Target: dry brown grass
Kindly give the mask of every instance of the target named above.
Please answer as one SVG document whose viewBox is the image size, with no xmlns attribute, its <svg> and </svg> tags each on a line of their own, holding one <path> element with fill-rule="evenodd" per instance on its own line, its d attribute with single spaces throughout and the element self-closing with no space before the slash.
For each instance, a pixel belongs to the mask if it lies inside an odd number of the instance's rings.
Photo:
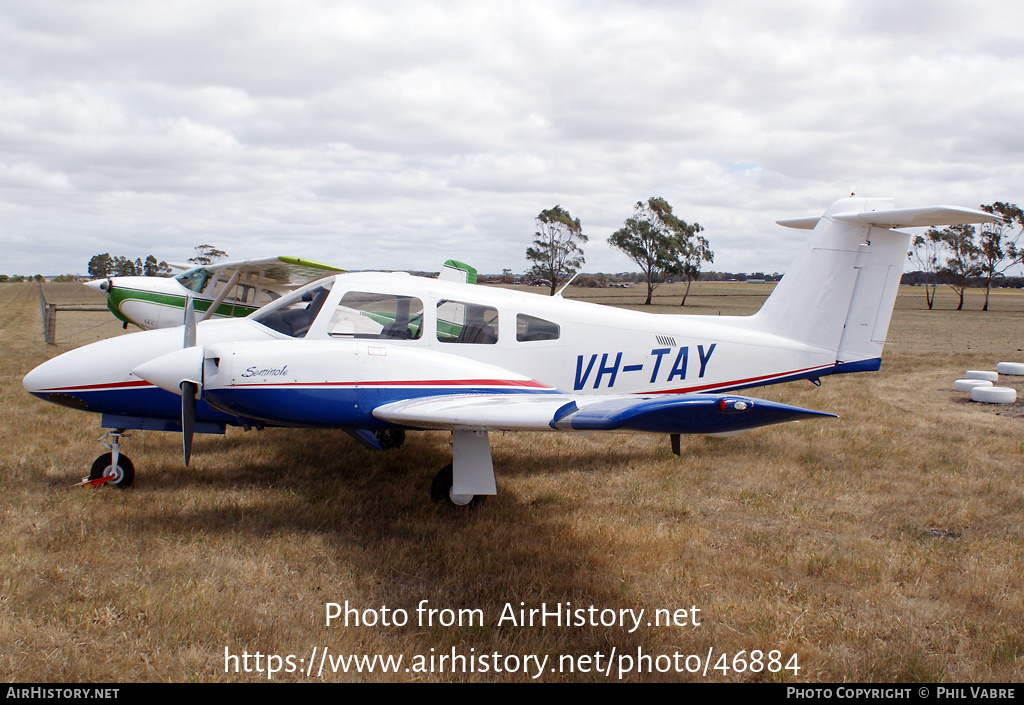
<svg viewBox="0 0 1024 705">
<path fill-rule="evenodd" d="M 179 439 L 170 434 L 136 433 L 125 445 L 140 474 L 130 492 L 72 487 L 100 451 L 96 418 L 31 399 L 19 383 L 26 370 L 76 342 L 50 349 L 42 343 L 35 286 L 0 284 L 0 397 L 9 418 L 0 428 L 4 504 L 0 532 L 0 679 L 21 681 L 260 680 L 257 674 L 224 674 L 224 648 L 307 657 L 315 645 L 340 653 L 427 655 L 434 653 L 574 654 L 626 652 L 715 654 L 774 649 L 799 655 L 800 674 L 710 674 L 706 680 L 895 681 L 1018 681 L 1024 656 L 1024 498 L 1019 487 L 1024 450 L 1021 409 L 968 404 L 951 384 L 967 368 L 991 368 L 999 360 L 1024 360 L 1024 295 L 999 292 L 989 313 L 923 310 L 923 295 L 910 289 L 900 295 L 882 371 L 752 390 L 751 394 L 839 413 L 840 418 L 761 429 L 729 439 L 684 437 L 682 458 L 671 456 L 667 438 L 649 436 L 492 434 L 500 494 L 476 511 L 457 511 L 425 500 L 430 479 L 451 453 L 444 433 L 413 433 L 399 452 L 370 453 L 340 432 L 277 429 L 197 439 L 193 468 L 181 467 Z M 699 628 L 517 628 L 496 626 L 505 602 L 642 609 L 700 607 L 703 620 Z M 325 602 L 413 610 L 423 598 L 438 608 L 480 608 L 487 617 L 482 627 L 325 628 Z M 751 312 L 765 295 L 735 285 L 699 284 L 684 311 L 726 315 Z M 330 680 L 529 680 L 526 676 L 403 674 L 331 675 Z M 572 290 L 572 294 L 623 303 L 643 294 L 636 290 Z M 679 313 L 677 294 L 665 286 L 656 310 Z M 544 674 L 544 680 L 607 680 L 602 674 Z M 630 680 L 702 680 L 701 676 L 669 673 Z M 306 680 L 282 673 L 275 680 Z"/>
</svg>

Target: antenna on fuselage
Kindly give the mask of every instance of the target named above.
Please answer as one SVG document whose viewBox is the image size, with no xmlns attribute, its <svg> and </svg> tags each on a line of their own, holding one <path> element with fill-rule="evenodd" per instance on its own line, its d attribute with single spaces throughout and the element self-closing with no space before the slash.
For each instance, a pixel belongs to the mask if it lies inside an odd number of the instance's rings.
<svg viewBox="0 0 1024 705">
<path fill-rule="evenodd" d="M 570 278 L 562 288 L 556 292 L 555 296 L 561 297 L 562 293 L 571 283 L 578 275 L 578 272 L 575 272 Z"/>
</svg>

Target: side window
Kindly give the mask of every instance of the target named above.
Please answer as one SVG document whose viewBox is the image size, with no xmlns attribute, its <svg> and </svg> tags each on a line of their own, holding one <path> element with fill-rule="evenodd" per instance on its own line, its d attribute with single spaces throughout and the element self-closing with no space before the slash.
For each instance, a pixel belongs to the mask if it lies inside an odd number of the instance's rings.
<svg viewBox="0 0 1024 705">
<path fill-rule="evenodd" d="M 248 304 L 252 302 L 254 298 L 254 288 L 251 286 L 243 284 L 239 284 L 236 289 L 236 299 L 241 303 Z"/>
<path fill-rule="evenodd" d="M 558 324 L 536 317 L 523 314 L 518 314 L 516 320 L 516 338 L 518 342 L 552 340 L 557 340 L 560 335 L 560 328 Z"/>
<path fill-rule="evenodd" d="M 261 287 L 259 295 L 256 301 L 256 305 L 261 307 L 274 301 L 281 297 L 278 293 Z"/>
<path fill-rule="evenodd" d="M 495 308 L 471 303 L 443 300 L 439 300 L 437 307 L 437 327 L 436 334 L 438 342 L 451 343 L 480 344 L 495 344 L 498 339 L 498 313 Z"/>
<path fill-rule="evenodd" d="M 211 284 L 207 286 L 206 294 L 215 299 L 219 297 L 230 280 L 230 276 L 220 275 L 213 279 Z M 237 285 L 234 286 L 234 291 L 230 291 L 226 297 L 226 299 L 230 299 L 237 298 Z"/>
<path fill-rule="evenodd" d="M 334 337 L 343 337 L 408 340 L 422 338 L 423 305 L 419 298 L 378 293 L 349 291 L 342 297 L 327 326 L 327 333 Z"/>
</svg>

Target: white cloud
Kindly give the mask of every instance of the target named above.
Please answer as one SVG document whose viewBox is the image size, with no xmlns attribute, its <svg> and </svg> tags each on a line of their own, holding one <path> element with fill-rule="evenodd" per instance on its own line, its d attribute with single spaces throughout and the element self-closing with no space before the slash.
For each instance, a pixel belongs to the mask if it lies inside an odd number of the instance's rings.
<svg viewBox="0 0 1024 705">
<path fill-rule="evenodd" d="M 239 256 L 294 253 L 351 267 L 437 268 L 446 257 L 458 256 L 486 271 L 523 270 L 537 212 L 559 203 L 582 221 L 591 239 L 586 249 L 588 270 L 622 271 L 632 265 L 603 242 L 640 200 L 656 194 L 669 200 L 683 218 L 701 222 L 716 254 L 715 268 L 783 270 L 801 234 L 772 225 L 776 218 L 820 213 L 832 199 L 849 194 L 894 196 L 900 204 L 1022 202 L 1021 82 L 1024 42 L 1016 36 L 1024 11 L 1012 2 L 789 2 L 785 3 L 525 2 L 515 4 L 392 2 L 106 2 L 20 3 L 0 7 L 0 39 L 6 50 L 0 100 L 0 237 L 7 245 L 7 273 L 81 271 L 97 251 L 183 261 L 197 244 L 208 241 Z"/>
</svg>

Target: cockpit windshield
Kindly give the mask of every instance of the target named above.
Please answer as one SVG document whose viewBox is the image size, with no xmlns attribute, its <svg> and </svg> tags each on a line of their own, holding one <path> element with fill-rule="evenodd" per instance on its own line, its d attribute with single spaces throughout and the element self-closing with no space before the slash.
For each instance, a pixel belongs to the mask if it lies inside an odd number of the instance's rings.
<svg viewBox="0 0 1024 705">
<path fill-rule="evenodd" d="M 193 269 L 189 270 L 174 278 L 186 288 L 196 293 L 202 293 L 211 279 L 211 274 L 203 267 Z"/>
<path fill-rule="evenodd" d="M 308 285 L 268 305 L 250 316 L 253 320 L 282 334 L 297 338 L 305 336 L 324 304 L 335 281 L 331 278 Z"/>
</svg>

